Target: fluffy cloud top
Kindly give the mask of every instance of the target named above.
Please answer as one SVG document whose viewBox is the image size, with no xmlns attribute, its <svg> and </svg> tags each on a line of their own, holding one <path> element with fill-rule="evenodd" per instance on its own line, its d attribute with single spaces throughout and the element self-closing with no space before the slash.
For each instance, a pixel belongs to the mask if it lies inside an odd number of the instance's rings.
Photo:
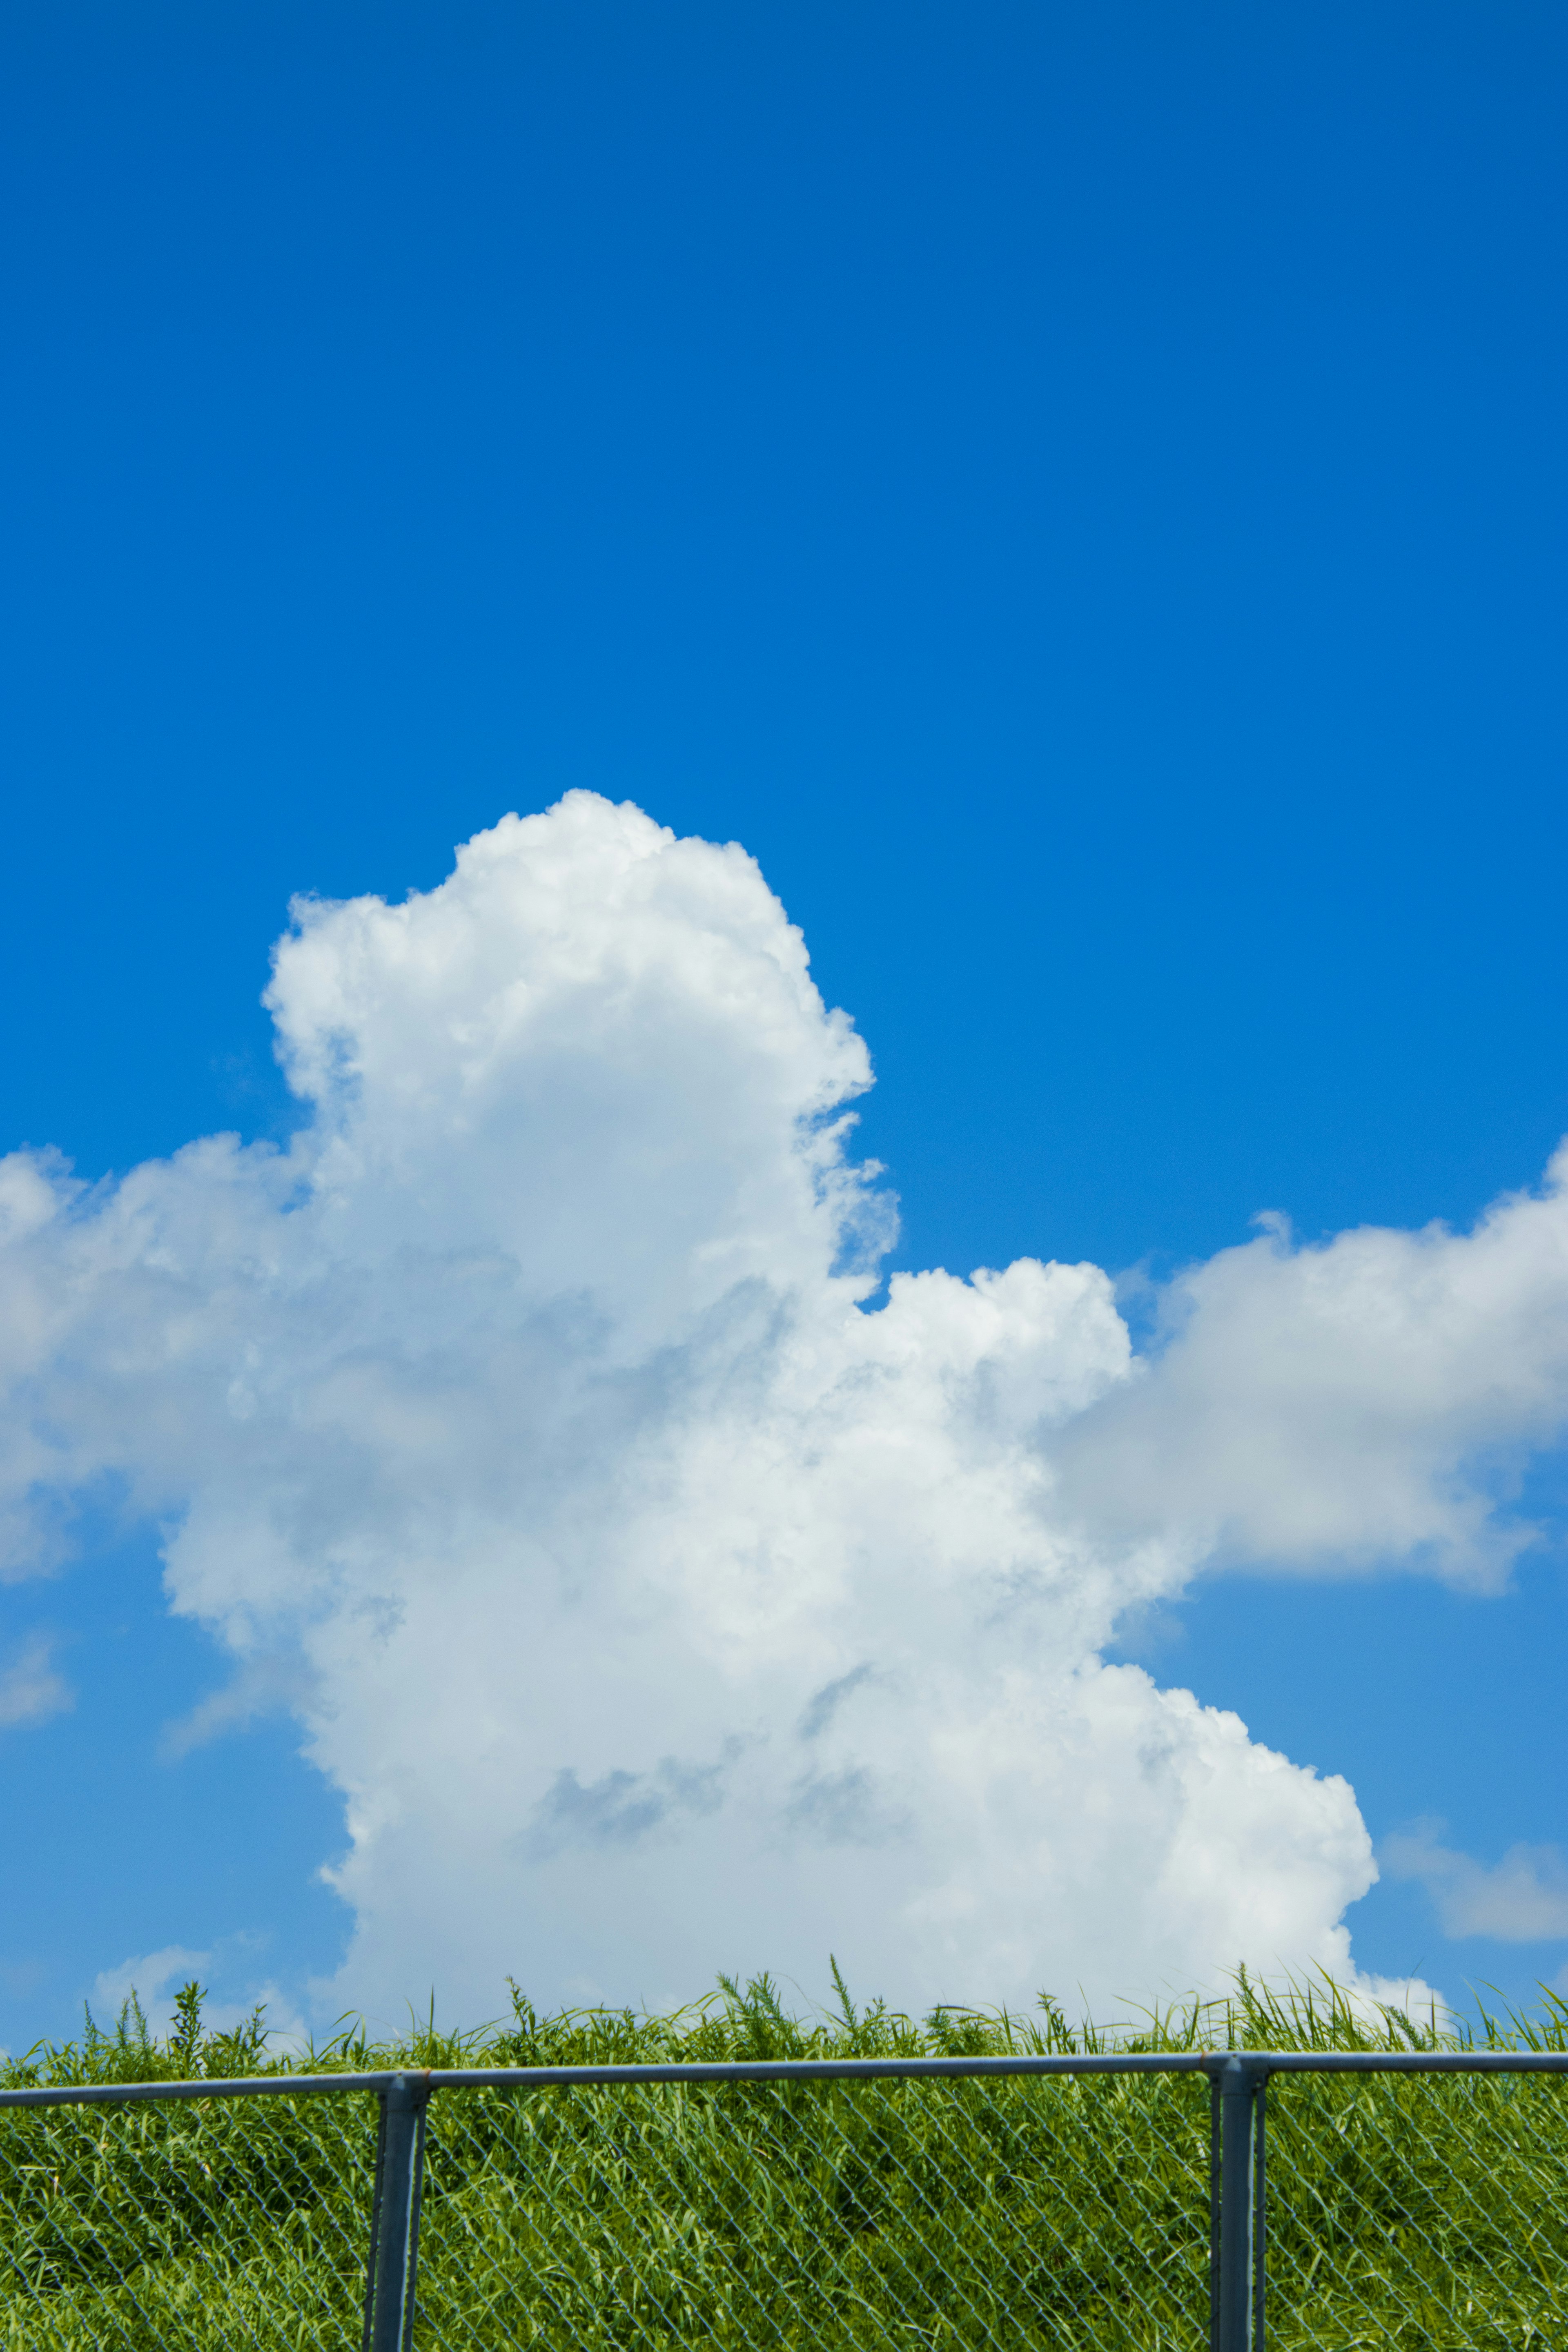
<svg viewBox="0 0 1568 2352">
<path fill-rule="evenodd" d="M 1000 1272 L 895 1276 L 886 1305 L 868 1309 L 890 1206 L 847 1155 L 848 1105 L 871 1076 L 861 1039 L 814 989 L 803 940 L 742 850 L 677 839 L 635 809 L 575 793 L 551 812 L 478 835 L 430 895 L 297 906 L 268 991 L 284 1065 L 310 1117 L 287 1151 L 214 1137 L 96 1190 L 37 1155 L 0 1162 L 0 1490 L 14 1573 L 49 1563 L 70 1495 L 108 1476 L 169 1525 L 168 1596 L 229 1645 L 236 1678 L 196 1730 L 286 1699 L 313 1760 L 343 1793 L 347 1847 L 331 1872 L 356 1921 L 345 1969 L 321 2000 L 392 2014 L 434 1982 L 450 2011 L 488 2014 L 507 1970 L 542 1999 L 689 1997 L 721 1967 L 768 1966 L 819 1985 L 831 1948 L 857 1979 L 902 1999 L 1026 2000 L 1043 1984 L 1102 2001 L 1208 1982 L 1229 1963 L 1349 1965 L 1342 1913 L 1375 1874 L 1352 1792 L 1250 1742 L 1242 1723 L 1100 1656 L 1122 1611 L 1178 1589 L 1205 1559 L 1242 1555 L 1300 1569 L 1408 1558 L 1469 1580 L 1496 1577 L 1520 1538 L 1497 1515 L 1499 1466 L 1559 1431 L 1568 1402 L 1568 1207 L 1558 1186 L 1500 1204 L 1472 1235 L 1360 1233 L 1304 1251 L 1276 1233 L 1174 1285 L 1158 1348 L 1137 1358 L 1102 1271 L 1024 1260 Z"/>
</svg>

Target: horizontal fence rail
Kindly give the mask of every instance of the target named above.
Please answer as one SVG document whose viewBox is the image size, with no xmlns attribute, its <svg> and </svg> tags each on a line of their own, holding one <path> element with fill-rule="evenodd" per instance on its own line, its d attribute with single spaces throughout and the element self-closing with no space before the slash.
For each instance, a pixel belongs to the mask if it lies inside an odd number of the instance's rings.
<svg viewBox="0 0 1568 2352">
<path fill-rule="evenodd" d="M 1568 2352 L 1568 2052 L 1131 2052 L 404 2070 L 0 2088 L 0 2352 L 327 2348 L 632 2352 L 706 2343 L 746 2352 L 905 2352 L 916 2346 L 1181 2352 L 1345 2352 L 1362 2345 Z"/>
</svg>

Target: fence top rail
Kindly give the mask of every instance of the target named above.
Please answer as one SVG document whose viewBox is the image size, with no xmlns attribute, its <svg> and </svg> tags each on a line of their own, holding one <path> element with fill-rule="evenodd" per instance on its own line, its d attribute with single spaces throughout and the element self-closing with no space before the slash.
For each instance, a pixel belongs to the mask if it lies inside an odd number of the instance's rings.
<svg viewBox="0 0 1568 2352">
<path fill-rule="evenodd" d="M 1234 2068 L 1255 2083 L 1279 2074 L 1568 2074 L 1568 2052 L 1247 2052 L 1056 2053 L 790 2061 L 754 2061 L 479 2069 L 402 2069 L 120 2084 L 0 2087 L 0 2107 L 37 2107 L 163 2101 L 189 2102 L 273 2095 L 312 2096 L 408 2088 L 419 2093 L 479 2088 L 514 2091 L 643 2084 L 810 2082 L 1129 2074 L 1205 2074 L 1216 2080 Z"/>
</svg>

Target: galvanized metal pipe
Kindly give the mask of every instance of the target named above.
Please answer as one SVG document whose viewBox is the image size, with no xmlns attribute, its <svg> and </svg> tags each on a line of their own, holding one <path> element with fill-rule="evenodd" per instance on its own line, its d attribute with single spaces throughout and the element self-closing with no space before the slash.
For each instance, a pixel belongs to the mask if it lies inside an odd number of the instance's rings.
<svg viewBox="0 0 1568 2352">
<path fill-rule="evenodd" d="M 433 2070 L 420 2077 L 431 2089 L 490 2087 L 512 2091 L 642 2084 L 923 2079 L 1214 2073 L 1234 2055 L 1270 2074 L 1288 2073 L 1336 2074 L 1512 2074 L 1568 2073 L 1568 2052 L 1367 2053 L 1260 2052 L 1232 2053 L 1196 2051 L 1193 2053 L 856 2060 L 680 2063 Z M 382 2092 L 403 2076 L 397 2071 L 343 2072 L 123 2084 L 41 2085 L 0 2089 L 0 2108 Z"/>
<path fill-rule="evenodd" d="M 384 2092 L 384 2139 L 375 2243 L 372 2251 L 374 2286 L 368 2336 L 369 2352 L 403 2352 L 411 2336 L 416 2277 L 416 2229 L 421 2179 L 425 2116 L 429 2094 L 428 2075 L 402 2074 L 395 2075 Z"/>
<path fill-rule="evenodd" d="M 1230 2054 L 1218 2070 L 1221 2117 L 1221 2181 L 1218 2274 L 1214 2352 L 1255 2352 L 1254 2324 L 1256 2269 L 1254 2191 L 1257 2176 L 1257 2102 L 1268 2070 L 1248 2054 Z"/>
</svg>

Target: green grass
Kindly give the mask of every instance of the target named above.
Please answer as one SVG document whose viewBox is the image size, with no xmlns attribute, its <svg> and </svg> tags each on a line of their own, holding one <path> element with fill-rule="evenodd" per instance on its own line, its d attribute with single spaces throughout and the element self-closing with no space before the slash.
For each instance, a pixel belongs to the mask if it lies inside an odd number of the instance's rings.
<svg viewBox="0 0 1568 2352">
<path fill-rule="evenodd" d="M 625 2352 L 642 2346 L 883 2347 L 1197 2347 L 1206 2338 L 1209 2114 L 1202 2076 L 442 2093 L 431 2104 L 420 2266 L 420 2345 Z M 348 2347 L 359 2342 L 375 2138 L 374 2100 L 353 2095 L 0 2113 L 0 2347 Z M 1269 2339 L 1278 2347 L 1545 2347 L 1568 2352 L 1568 2087 L 1557 2080 L 1279 2080 L 1269 2093 Z M 114 2027 L 7 2066 L 5 2081 L 69 2083 L 458 2064 L 505 2065 L 1051 2050 L 1454 2046 L 1395 2011 L 1369 2022 L 1329 1983 L 1279 1996 L 1241 1978 L 1234 1997 L 1102 2031 L 1072 2027 L 1054 2002 L 1026 2018 L 947 2010 L 917 2021 L 876 2006 L 801 2022 L 764 1979 L 668 2019 L 599 2011 L 541 2018 L 519 1994 L 508 2022 L 468 2036 L 422 2030 L 383 2044 L 356 2031 L 291 2061 L 268 2056 L 259 2020 L 228 2036 L 205 2032 L 194 1986 L 160 2038 L 132 2002 Z M 1539 2018 L 1483 2018 L 1471 2032 L 1480 2046 L 1568 2048 L 1568 2011 L 1551 1998 Z"/>
</svg>

